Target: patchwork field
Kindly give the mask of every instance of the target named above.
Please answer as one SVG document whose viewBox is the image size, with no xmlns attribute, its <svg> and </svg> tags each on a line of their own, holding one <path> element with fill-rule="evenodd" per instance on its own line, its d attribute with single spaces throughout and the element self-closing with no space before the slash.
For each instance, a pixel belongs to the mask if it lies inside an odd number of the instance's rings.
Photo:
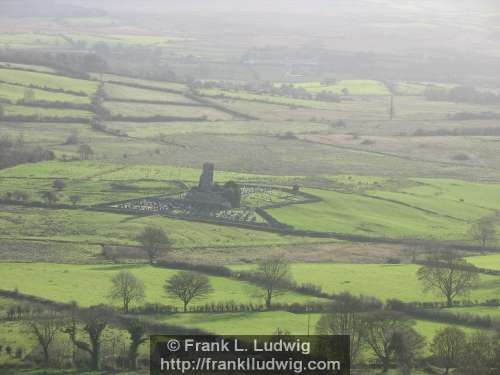
<svg viewBox="0 0 500 375">
<path fill-rule="evenodd" d="M 499 108 L 494 99 L 445 97 L 429 101 L 428 88 L 447 91 L 473 82 L 480 93 L 499 94 L 498 84 L 481 69 L 471 77 L 451 71 L 405 76 L 405 71 L 422 63 L 416 56 L 427 51 L 416 47 L 415 62 L 378 49 L 370 36 L 358 55 L 339 51 L 345 31 L 316 29 L 329 35 L 322 43 L 294 37 L 294 32 L 265 36 L 255 32 L 255 18 L 249 32 L 229 34 L 224 30 L 205 31 L 207 20 L 164 22 L 158 14 L 147 26 L 139 18 L 133 22 L 107 16 L 83 17 L 26 18 L 21 22 L 1 18 L 0 52 L 16 62 L 0 62 L 0 160 L 5 167 L 0 170 L 0 289 L 19 292 L 15 299 L 0 297 L 0 374 L 61 375 L 69 372 L 45 369 L 33 354 L 40 350 L 33 335 L 28 333 L 23 319 L 8 318 L 12 307 L 24 303 L 22 293 L 58 302 L 76 302 L 80 308 L 107 303 L 119 313 L 120 301 L 110 300 L 111 278 L 121 271 L 130 271 L 147 288 L 144 303 L 182 306 L 164 292 L 164 282 L 179 271 L 150 266 L 137 236 L 148 226 L 162 230 L 173 244 L 162 260 L 229 267 L 236 271 L 255 271 L 258 263 L 278 253 L 289 261 L 291 278 L 304 292 L 287 291 L 273 298 L 273 303 L 295 304 L 295 311 L 305 311 L 315 303 L 331 303 L 330 299 L 314 297 L 313 285 L 330 294 L 348 294 L 407 302 L 445 302 L 441 295 L 425 292 L 417 277 L 418 263 L 445 246 L 461 245 L 458 255 L 479 267 L 500 271 L 500 227 Z M 274 334 L 277 330 L 304 335 L 315 333 L 320 313 L 294 313 L 281 311 L 218 313 L 145 313 L 139 317 L 151 323 L 201 329 L 218 334 Z M 199 185 L 201 168 L 206 161 L 215 163 L 214 188 L 226 198 L 225 182 L 261 185 L 254 192 L 248 185 L 240 191 L 239 206 L 212 211 L 189 206 L 175 209 L 186 215 L 166 217 L 165 196 L 171 198 Z M 500 309 L 491 305 L 500 291 L 500 276 L 481 274 L 478 283 L 456 301 L 471 304 L 439 311 L 500 319 Z M 230 302 L 263 306 L 263 288 L 235 278 L 208 276 L 215 291 L 190 306 Z M 428 342 L 412 373 L 422 375 L 435 363 L 428 346 L 439 329 L 453 325 L 470 335 L 478 330 L 451 315 L 446 322 L 430 310 L 429 320 L 416 320 L 414 327 Z M 103 332 L 103 359 L 105 371 L 88 375 L 122 374 L 130 340 L 128 333 L 112 325 Z M 492 221 L 486 247 L 471 234 L 471 226 L 482 218 Z M 364 361 L 375 369 L 354 375 L 379 374 L 378 362 L 366 345 Z M 397 30 L 408 28 L 426 30 L 436 26 L 428 22 L 397 24 Z M 56 333 L 56 346 L 75 351 L 66 333 Z M 140 366 L 146 372 L 147 343 L 140 346 Z M 119 212 L 109 210 L 132 198 L 136 201 Z M 5 346 L 24 349 L 23 355 L 6 354 Z M 347 65 L 358 66 L 358 75 L 343 71 Z M 388 375 L 395 375 L 398 363 L 393 357 Z M 80 367 L 67 352 L 68 367 Z M 481 23 L 463 26 L 472 33 Z M 41 151 L 51 151 L 47 160 L 38 157 Z M 433 58 L 427 56 L 422 66 L 432 66 Z M 320 199 L 302 203 L 307 194 Z M 231 222 L 234 213 L 247 219 Z M 375 30 L 378 26 L 367 22 L 364 27 Z M 298 22 L 292 29 L 311 26 Z M 41 368 L 25 371 L 20 365 Z M 392 29 L 382 29 L 384 40 Z M 47 61 L 49 66 L 31 65 L 35 63 Z M 196 33 L 182 31 L 196 26 Z M 314 61 L 304 54 L 318 54 Z M 446 58 L 455 59 L 449 48 Z M 32 33 L 33 24 L 42 29 Z"/>
</svg>

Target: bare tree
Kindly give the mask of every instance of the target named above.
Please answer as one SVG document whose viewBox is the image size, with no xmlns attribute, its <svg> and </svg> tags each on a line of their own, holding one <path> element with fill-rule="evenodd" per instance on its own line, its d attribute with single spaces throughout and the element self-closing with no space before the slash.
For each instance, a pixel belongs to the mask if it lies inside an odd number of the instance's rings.
<svg viewBox="0 0 500 375">
<path fill-rule="evenodd" d="M 264 297 L 267 310 L 271 308 L 273 296 L 274 297 L 283 293 L 287 290 L 291 278 L 290 271 L 290 265 L 287 259 L 281 255 L 272 255 L 259 262 L 258 267 L 258 282 L 264 290 Z"/>
<path fill-rule="evenodd" d="M 434 337 L 430 347 L 431 353 L 437 362 L 438 366 L 443 367 L 445 370 L 444 374 L 448 375 L 450 369 L 458 367 L 461 359 L 464 354 L 466 343 L 466 335 L 461 329 L 454 327 L 447 327 L 438 331 Z"/>
<path fill-rule="evenodd" d="M 489 243 L 496 241 L 496 232 L 495 223 L 493 219 L 488 217 L 483 217 L 477 221 L 472 224 L 469 231 L 471 236 L 473 240 L 479 242 L 484 249 Z"/>
<path fill-rule="evenodd" d="M 474 266 L 462 259 L 458 258 L 450 251 L 445 251 L 436 258 L 431 259 L 429 263 L 421 267 L 417 272 L 418 279 L 423 283 L 424 291 L 432 291 L 446 298 L 447 306 L 451 307 L 456 297 L 462 295 L 467 295 L 468 293 L 479 280 L 479 276 Z"/>
<path fill-rule="evenodd" d="M 150 264 L 153 264 L 156 258 L 157 258 L 163 253 L 167 252 L 170 248 L 172 244 L 166 233 L 162 229 L 154 227 L 148 226 L 143 231 L 137 238 L 137 239 L 141 244 L 144 250 L 147 254 Z"/>
<path fill-rule="evenodd" d="M 145 295 L 145 291 L 144 284 L 136 277 L 132 273 L 128 271 L 122 271 L 112 277 L 112 283 L 113 285 L 110 294 L 110 298 L 114 300 L 120 300 L 122 303 L 123 311 L 126 315 L 129 311 L 129 306 L 131 303 L 138 302 L 144 299 Z"/>
<path fill-rule="evenodd" d="M 61 317 L 54 312 L 50 311 L 36 316 L 26 322 L 28 330 L 36 339 L 41 349 L 42 349 L 44 366 L 48 368 L 50 360 L 50 348 L 53 343 L 57 333 L 60 329 L 62 325 Z"/>
<path fill-rule="evenodd" d="M 166 281 L 164 288 L 168 295 L 174 297 L 179 298 L 183 303 L 183 311 L 187 313 L 187 306 L 192 300 L 204 298 L 213 291 L 211 284 L 207 276 L 193 272 L 181 271 L 176 274 Z"/>
</svg>

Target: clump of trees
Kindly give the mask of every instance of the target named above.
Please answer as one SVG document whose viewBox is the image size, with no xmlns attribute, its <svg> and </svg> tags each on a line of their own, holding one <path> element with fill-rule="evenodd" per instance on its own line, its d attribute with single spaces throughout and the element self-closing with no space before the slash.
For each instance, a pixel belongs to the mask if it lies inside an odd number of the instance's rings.
<svg viewBox="0 0 500 375">
<path fill-rule="evenodd" d="M 433 85 L 428 85 L 424 93 L 424 97 L 428 100 L 435 101 L 441 101 L 462 102 L 482 104 L 495 104 L 500 103 L 500 95 L 490 92 L 477 90 L 476 88 L 469 86 L 459 86 L 449 89 L 440 87 Z"/>
<path fill-rule="evenodd" d="M 484 217 L 471 224 L 469 232 L 471 237 L 474 241 L 479 242 L 482 247 L 485 248 L 490 244 L 494 244 L 496 242 L 497 238 L 496 224 L 494 218 L 488 217 Z"/>
<path fill-rule="evenodd" d="M 55 154 L 51 151 L 38 146 L 33 147 L 25 144 L 22 134 L 13 140 L 8 136 L 2 136 L 0 139 L 0 169 L 14 166 L 19 164 L 28 163 L 34 163 L 36 162 L 55 159 Z"/>
<path fill-rule="evenodd" d="M 157 258 L 166 254 L 170 250 L 172 243 L 167 234 L 160 228 L 148 226 L 138 235 L 137 240 L 141 245 L 143 249 L 147 255 L 150 264 L 154 264 Z"/>
<path fill-rule="evenodd" d="M 344 305 L 337 309 L 334 306 L 334 312 L 322 316 L 317 324 L 316 330 L 319 335 L 350 335 L 350 353 L 352 365 L 359 364 L 365 351 L 370 351 L 377 360 L 385 374 L 392 366 L 396 366 L 402 374 L 409 374 L 414 366 L 425 345 L 425 339 L 413 329 L 414 322 L 400 313 L 388 310 L 380 310 L 373 312 L 360 312 L 356 306 Z"/>
<path fill-rule="evenodd" d="M 235 182 L 233 181 L 229 181 L 224 184 L 223 188 L 223 193 L 225 198 L 230 202 L 232 208 L 239 208 L 241 205 L 241 189 L 239 185 Z"/>
</svg>

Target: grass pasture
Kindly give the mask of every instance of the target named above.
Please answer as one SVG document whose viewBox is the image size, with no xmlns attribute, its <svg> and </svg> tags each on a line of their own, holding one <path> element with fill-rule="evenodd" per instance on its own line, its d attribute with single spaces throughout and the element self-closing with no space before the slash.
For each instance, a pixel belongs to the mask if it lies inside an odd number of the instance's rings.
<svg viewBox="0 0 500 375">
<path fill-rule="evenodd" d="M 193 101 L 181 95 L 177 94 L 164 92 L 160 91 L 150 90 L 121 85 L 110 83 L 105 83 L 104 88 L 105 93 L 107 97 L 111 99 L 130 100 L 138 99 L 143 100 L 160 101 L 184 103 L 193 103 Z"/>
<path fill-rule="evenodd" d="M 201 107 L 179 106 L 167 104 L 126 103 L 122 102 L 105 102 L 103 106 L 110 111 L 112 115 L 119 116 L 147 117 L 156 116 L 168 116 L 184 118 L 196 118 L 205 117 L 209 120 L 228 120 L 232 118 L 232 116 L 225 113 L 209 107 Z"/>
<path fill-rule="evenodd" d="M 500 207 L 495 202 L 500 202 L 500 193 L 496 184 L 469 182 L 452 179 L 399 179 L 378 177 L 337 175 L 318 178 L 324 189 L 302 188 L 307 192 L 322 198 L 322 202 L 289 206 L 268 210 L 275 218 L 298 229 L 349 234 L 360 234 L 373 237 L 408 238 L 432 238 L 446 240 L 460 240 L 472 243 L 468 230 L 472 222 L 482 217 L 493 216 Z M 52 161 L 31 165 L 20 165 L 0 172 L 0 192 L 24 190 L 31 194 L 31 199 L 40 200 L 37 194 L 41 191 L 50 190 L 54 179 L 61 178 L 67 180 L 67 188 L 60 193 L 61 203 L 69 203 L 68 197 L 73 194 L 81 195 L 83 206 L 102 202 L 171 193 L 177 191 L 170 181 L 183 181 L 189 185 L 199 181 L 200 168 L 181 168 L 169 166 L 155 166 L 115 164 L 100 162 L 66 162 Z M 304 177 L 273 176 L 269 175 L 238 173 L 216 170 L 215 181 L 222 183 L 230 180 L 279 185 L 306 182 Z M 121 183 L 127 185 L 127 191 L 118 190 Z M 120 148 L 120 143 L 107 148 Z M 83 183 L 81 179 L 92 179 Z"/>
<path fill-rule="evenodd" d="M 423 212 L 417 208 L 413 208 L 394 202 L 384 201 L 361 195 L 331 191 L 321 191 L 310 189 L 309 192 L 322 198 L 323 202 L 304 205 L 289 206 L 275 209 L 269 209 L 269 213 L 282 222 L 292 225 L 298 229 L 343 233 L 360 234 L 368 236 L 404 237 L 412 235 L 418 237 L 434 237 L 444 239 L 451 239 L 458 235 L 460 239 L 465 239 L 466 223 L 459 221 L 454 221 L 448 218 Z"/>
<path fill-rule="evenodd" d="M 176 82 L 158 81 L 132 77 L 116 75 L 112 74 L 93 74 L 92 76 L 100 81 L 107 82 L 111 82 L 116 81 L 125 84 L 138 85 L 145 86 L 153 88 L 165 89 L 170 90 L 177 91 L 181 93 L 187 91 L 188 88 L 186 84 Z"/>
<path fill-rule="evenodd" d="M 2 69 L 0 71 L 0 80 L 12 84 L 17 84 L 26 86 L 33 85 L 50 88 L 51 89 L 59 89 L 83 93 L 88 96 L 93 95 L 97 89 L 98 85 L 98 82 L 72 78 L 58 75 L 38 72 L 32 72 L 9 69 Z"/>
<path fill-rule="evenodd" d="M 331 242 L 326 239 L 305 238 L 217 225 L 200 223 L 154 216 L 140 217 L 131 215 L 81 210 L 30 208 L 24 208 L 16 206 L 3 206 L 0 215 L 0 237 L 13 240 L 22 239 L 53 241 L 61 241 L 74 243 L 132 245 L 137 245 L 136 236 L 148 225 L 159 227 L 166 231 L 174 244 L 174 248 L 179 249 L 178 255 L 182 257 L 182 248 L 206 247 L 225 248 L 244 246 L 274 246 L 292 244 L 322 243 Z"/>
<path fill-rule="evenodd" d="M 90 104 L 90 98 L 86 96 L 82 96 L 72 95 L 64 93 L 56 93 L 48 91 L 36 89 L 33 89 L 34 97 L 35 100 L 54 102 L 62 102 L 80 104 Z M 0 100 L 3 99 L 7 100 L 11 102 L 15 102 L 23 99 L 26 89 L 25 87 L 18 86 L 10 84 L 0 83 Z"/>
<path fill-rule="evenodd" d="M 61 117 L 84 118 L 89 118 L 89 119 L 93 116 L 93 112 L 77 109 L 48 108 L 31 106 L 13 105 L 4 105 L 5 116 L 37 116 L 41 118 L 48 117 Z"/>
<path fill-rule="evenodd" d="M 111 278 L 122 270 L 129 270 L 146 285 L 146 293 L 145 302 L 169 304 L 181 307 L 181 303 L 177 300 L 167 296 L 163 289 L 164 282 L 176 273 L 176 270 L 165 269 L 148 266 L 93 265 L 48 264 L 40 263 L 0 263 L 4 290 L 13 290 L 17 288 L 22 293 L 39 296 L 51 300 L 65 302 L 76 300 L 80 306 L 87 306 L 109 302 L 108 294 L 112 286 Z M 258 288 L 248 283 L 226 278 L 209 276 L 214 292 L 201 302 L 194 302 L 194 305 L 198 304 L 224 302 L 233 301 L 237 303 L 246 303 L 263 304 L 263 299 L 259 296 L 260 292 Z M 291 303 L 295 302 L 314 301 L 318 299 L 289 292 L 277 298 L 276 301 Z"/>
<path fill-rule="evenodd" d="M 472 256 L 467 258 L 468 261 L 478 267 L 483 268 L 495 270 L 500 270 L 500 254 L 489 254 L 491 255 Z"/>
<path fill-rule="evenodd" d="M 325 292 L 338 293 L 347 292 L 356 295 L 374 296 L 384 301 L 391 298 L 401 300 L 405 302 L 422 301 L 430 302 L 444 299 L 431 293 L 424 293 L 421 284 L 415 276 L 419 266 L 410 264 L 393 265 L 387 264 L 329 264 L 301 263 L 292 265 L 292 275 L 295 281 L 302 283 L 311 283 L 321 286 Z M 496 298 L 498 289 L 500 285 L 500 277 L 482 275 L 480 284 L 471 292 L 469 299 L 481 301 Z M 254 267 L 250 265 L 231 266 L 236 270 L 248 270 Z"/>
<path fill-rule="evenodd" d="M 153 319 L 160 322 L 202 329 L 218 334 L 225 335 L 271 335 L 275 334 L 277 330 L 286 331 L 293 335 L 307 335 L 309 331 L 313 335 L 316 331 L 316 325 L 322 315 L 318 314 L 297 314 L 280 311 L 275 312 L 245 313 L 233 313 L 211 314 L 198 313 L 155 316 Z M 448 326 L 447 324 L 416 319 L 414 329 L 426 338 L 428 345 L 437 331 Z M 476 330 L 470 328 L 457 326 L 462 329 L 467 333 L 471 333 Z"/>
<path fill-rule="evenodd" d="M 348 95 L 359 96 L 380 96 L 391 95 L 385 84 L 379 81 L 369 80 L 342 80 L 333 84 L 324 84 L 320 82 L 309 82 L 294 84 L 294 86 L 303 88 L 312 93 L 316 93 L 324 91 L 332 92 L 340 95 L 347 89 Z"/>
</svg>

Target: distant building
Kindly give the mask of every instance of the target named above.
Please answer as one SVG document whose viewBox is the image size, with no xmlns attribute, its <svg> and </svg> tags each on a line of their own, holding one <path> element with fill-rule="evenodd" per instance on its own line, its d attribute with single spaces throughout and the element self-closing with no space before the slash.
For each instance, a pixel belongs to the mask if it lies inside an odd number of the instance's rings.
<svg viewBox="0 0 500 375">
<path fill-rule="evenodd" d="M 192 189 L 184 195 L 184 200 L 190 203 L 193 203 L 197 205 L 213 209 L 219 209 L 224 210 L 233 208 L 230 202 L 226 197 L 223 189 L 214 184 L 214 173 L 215 167 L 213 163 L 204 163 L 202 174 L 201 174 L 198 187 Z"/>
</svg>

